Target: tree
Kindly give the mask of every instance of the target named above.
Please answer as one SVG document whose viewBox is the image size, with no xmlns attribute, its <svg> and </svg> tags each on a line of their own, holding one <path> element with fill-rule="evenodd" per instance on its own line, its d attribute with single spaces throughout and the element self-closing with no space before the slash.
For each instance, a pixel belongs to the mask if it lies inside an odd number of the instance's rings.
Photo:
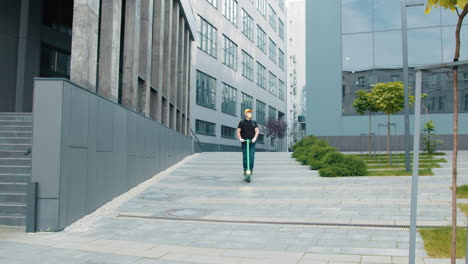
<svg viewBox="0 0 468 264">
<path fill-rule="evenodd" d="M 395 114 L 403 110 L 404 106 L 404 85 L 400 82 L 388 82 L 386 83 L 379 83 L 372 85 L 373 87 L 369 95 L 371 101 L 374 109 L 377 109 L 387 114 L 388 118 L 387 131 L 387 162 L 390 166 L 390 116 Z M 414 103 L 414 96 L 409 96 L 410 103 Z"/>
<path fill-rule="evenodd" d="M 453 130 L 453 142 L 452 175 L 452 240 L 451 263 L 455 264 L 456 260 L 456 236 L 457 214 L 457 200 L 456 196 L 457 184 L 457 172 L 458 138 L 458 69 L 455 65 L 453 68 L 453 85 L 454 107 Z M 468 15 L 468 0 L 428 0 L 426 6 L 425 14 L 430 13 L 432 7 L 441 7 L 456 13 L 458 17 L 458 20 L 455 32 L 455 48 L 453 61 L 458 63 L 460 55 L 460 47 L 461 43 L 460 38 L 460 33 L 464 18 Z"/>
<path fill-rule="evenodd" d="M 353 102 L 353 107 L 355 108 L 356 112 L 362 115 L 366 113 L 367 112 L 369 112 L 369 117 L 368 138 L 368 145 L 369 157 L 371 154 L 372 137 L 371 134 L 372 130 L 371 129 L 372 117 L 372 113 L 374 112 L 378 112 L 379 110 L 380 109 L 376 108 L 372 101 L 372 99 L 369 95 L 369 91 L 363 90 L 361 89 L 356 92 L 356 97 Z"/>
<path fill-rule="evenodd" d="M 286 134 L 287 128 L 287 124 L 284 120 L 280 119 L 270 119 L 267 121 L 266 128 L 266 135 L 267 137 L 271 137 L 276 140 L 284 138 Z"/>
</svg>

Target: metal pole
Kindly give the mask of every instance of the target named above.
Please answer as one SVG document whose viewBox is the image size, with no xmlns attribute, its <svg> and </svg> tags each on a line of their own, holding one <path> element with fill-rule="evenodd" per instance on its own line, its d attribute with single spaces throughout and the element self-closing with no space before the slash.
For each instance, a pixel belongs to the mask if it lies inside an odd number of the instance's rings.
<svg viewBox="0 0 468 264">
<path fill-rule="evenodd" d="M 410 138 L 409 115 L 409 100 L 408 87 L 409 83 L 408 62 L 408 50 L 407 27 L 407 2 L 403 1 L 401 4 L 401 12 L 402 34 L 402 44 L 403 66 L 403 73 L 404 95 L 404 130 L 405 138 L 404 136 L 405 148 L 405 170 L 409 172 L 410 170 Z"/>
<path fill-rule="evenodd" d="M 408 58 L 408 45 L 407 22 L 407 7 L 418 6 L 425 6 L 425 0 L 414 0 L 412 1 L 402 1 L 401 6 L 402 37 L 402 44 L 403 66 L 403 73 L 404 95 L 404 114 L 405 150 L 405 170 L 409 172 L 410 170 L 410 128 L 409 111 L 410 113 L 409 104 L 409 81 Z"/>
<path fill-rule="evenodd" d="M 466 232 L 467 230 L 466 241 L 466 253 L 465 260 L 466 264 L 468 264 L 468 217 L 467 219 L 467 225 Z"/>
<path fill-rule="evenodd" d="M 414 124 L 413 151 L 413 170 L 412 175 L 411 198 L 411 209 L 410 232 L 410 241 L 409 264 L 415 264 L 416 233 L 417 213 L 417 200 L 418 184 L 419 162 L 419 149 L 420 133 L 421 97 L 422 75 L 422 71 L 417 71 L 416 74 L 415 105 Z"/>
</svg>

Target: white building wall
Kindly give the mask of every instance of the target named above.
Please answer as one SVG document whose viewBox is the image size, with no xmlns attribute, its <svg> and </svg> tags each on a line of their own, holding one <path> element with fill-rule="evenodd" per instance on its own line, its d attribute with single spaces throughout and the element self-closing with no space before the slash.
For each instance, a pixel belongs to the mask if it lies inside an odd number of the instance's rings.
<svg viewBox="0 0 468 264">
<path fill-rule="evenodd" d="M 300 125 L 298 122 L 298 116 L 305 114 L 305 76 L 305 0 L 288 0 L 288 72 L 288 97 L 288 147 L 301 138 Z"/>
<path fill-rule="evenodd" d="M 198 48 L 199 35 L 197 39 L 193 64 L 193 84 L 191 90 L 191 126 L 194 132 L 196 119 L 216 123 L 216 136 L 196 135 L 202 143 L 207 143 L 228 146 L 240 147 L 238 140 L 221 138 L 221 125 L 237 128 L 238 122 L 244 117 L 240 115 L 242 91 L 253 97 L 254 120 L 256 117 L 256 99 L 266 103 L 266 116 L 268 116 L 268 106 L 272 106 L 282 113 L 287 114 L 287 71 L 288 58 L 287 49 L 287 31 L 288 23 L 285 6 L 284 11 L 279 8 L 278 1 L 266 0 L 267 6 L 267 12 L 264 18 L 255 6 L 257 0 L 238 0 L 237 27 L 222 15 L 224 0 L 217 0 L 217 8 L 213 7 L 207 0 L 192 0 L 192 5 L 198 23 L 200 23 L 199 16 L 201 16 L 217 29 L 217 58 L 214 58 Z M 201 106 L 196 104 L 196 73 L 197 69 L 215 78 L 217 87 L 216 92 L 216 110 Z M 221 112 L 223 82 L 237 89 L 237 108 L 235 117 Z M 236 71 L 223 64 L 223 34 L 238 45 L 238 63 Z M 275 74 L 277 78 L 285 83 L 285 100 L 283 101 L 269 92 L 269 71 Z M 285 41 L 280 38 L 278 30 L 275 32 L 269 24 L 269 3 L 274 9 L 278 17 L 285 25 Z M 254 42 L 247 38 L 242 32 L 242 9 L 245 9 L 254 20 Z M 280 69 L 278 63 L 279 50 L 277 53 L 276 64 L 269 59 L 269 39 L 270 37 L 285 54 L 285 70 Z M 254 61 L 253 66 L 254 80 L 252 81 L 242 76 L 242 49 L 252 56 Z M 267 68 L 266 78 L 268 88 L 264 89 L 257 85 L 257 60 Z M 266 42 L 267 46 L 265 55 L 257 46 L 257 23 L 267 34 Z M 277 150 L 285 152 L 287 141 L 283 140 Z M 267 149 L 267 141 L 265 137 L 265 144 L 257 144 L 257 149 Z M 263 135 L 265 129 L 261 128 Z"/>
</svg>

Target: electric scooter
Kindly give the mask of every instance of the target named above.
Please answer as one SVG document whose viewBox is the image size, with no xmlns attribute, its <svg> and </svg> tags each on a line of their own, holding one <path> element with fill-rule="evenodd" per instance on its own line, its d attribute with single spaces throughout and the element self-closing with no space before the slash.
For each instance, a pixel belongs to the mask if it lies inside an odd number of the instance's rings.
<svg viewBox="0 0 468 264">
<path fill-rule="evenodd" d="M 247 145 L 247 169 L 244 174 L 244 180 L 248 183 L 252 182 L 251 181 L 251 177 L 250 162 L 250 144 L 251 140 L 245 140 Z"/>
</svg>

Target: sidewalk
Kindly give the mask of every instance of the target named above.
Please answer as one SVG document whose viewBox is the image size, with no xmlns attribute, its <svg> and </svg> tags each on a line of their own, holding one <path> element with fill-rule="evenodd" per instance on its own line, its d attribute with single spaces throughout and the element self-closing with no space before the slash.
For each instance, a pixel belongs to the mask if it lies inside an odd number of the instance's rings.
<svg viewBox="0 0 468 264">
<path fill-rule="evenodd" d="M 226 263 L 252 264 L 379 263 L 407 263 L 409 232 L 410 177 L 374 177 L 320 178 L 318 174 L 290 158 L 290 153 L 257 153 L 253 181 L 249 184 L 242 181 L 240 153 L 204 153 L 195 155 L 185 160 L 158 182 L 150 185 L 146 190 L 110 211 L 101 211 L 81 221 L 68 230 L 58 233 L 25 234 L 19 228 L 0 228 L 0 262 L 11 263 L 122 263 L 157 264 Z M 450 224 L 450 177 L 448 164 L 440 169 L 434 169 L 436 176 L 420 177 L 420 184 L 418 225 L 427 226 L 442 226 Z M 438 260 L 427 258 L 421 239 L 418 235 L 417 250 L 418 262 L 430 264 L 449 263 L 449 260 Z M 460 152 L 460 167 L 468 168 L 468 152 Z M 459 184 L 468 183 L 468 175 L 460 173 Z M 459 212 L 459 225 L 465 225 L 465 217 Z"/>
</svg>

